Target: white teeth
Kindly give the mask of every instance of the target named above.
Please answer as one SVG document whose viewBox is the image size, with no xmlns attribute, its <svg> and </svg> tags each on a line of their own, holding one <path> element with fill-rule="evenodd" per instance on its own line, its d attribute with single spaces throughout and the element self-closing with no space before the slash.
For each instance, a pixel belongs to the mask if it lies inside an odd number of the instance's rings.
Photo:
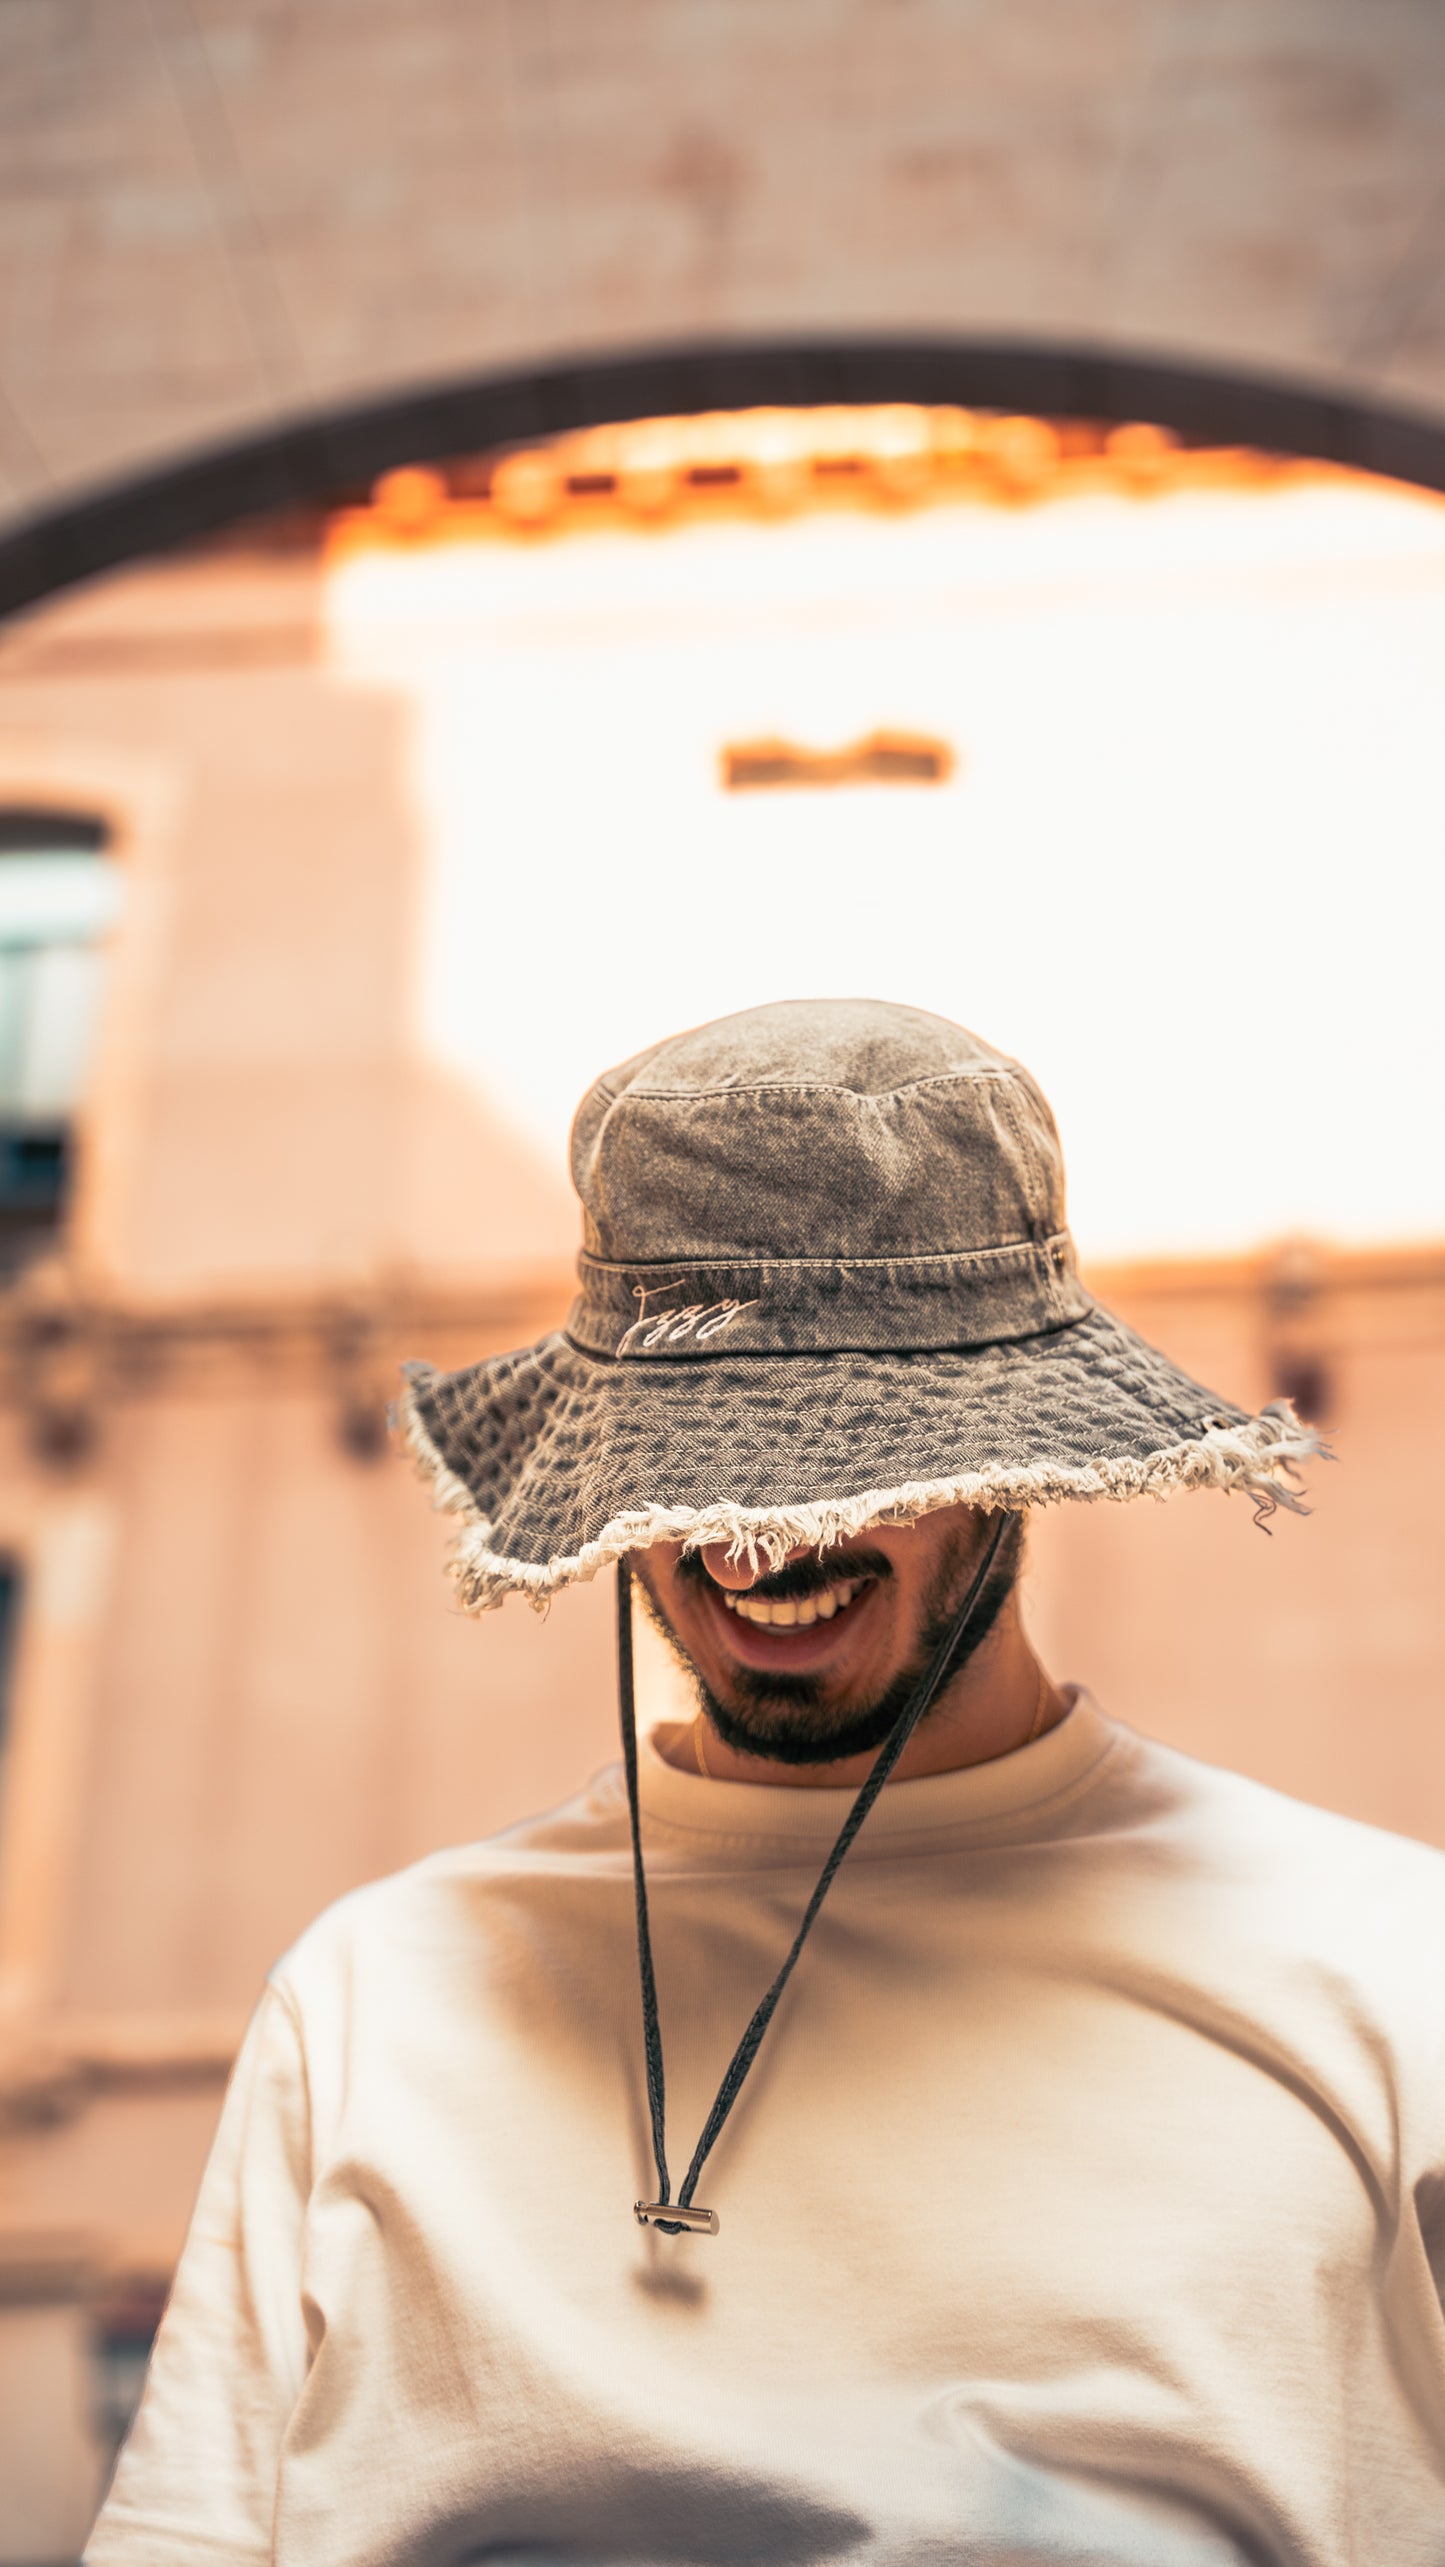
<svg viewBox="0 0 1445 2567">
<path fill-rule="evenodd" d="M 743 1595 L 730 1599 L 732 1609 L 745 1619 L 756 1624 L 771 1625 L 773 1618 L 773 1606 L 769 1600 Z"/>
<path fill-rule="evenodd" d="M 728 1608 L 756 1625 L 789 1628 L 807 1628 L 819 1620 L 831 1620 L 838 1611 L 850 1603 L 862 1581 L 844 1581 L 815 1596 L 800 1600 L 775 1601 L 743 1593 L 724 1591 L 724 1600 Z"/>
</svg>

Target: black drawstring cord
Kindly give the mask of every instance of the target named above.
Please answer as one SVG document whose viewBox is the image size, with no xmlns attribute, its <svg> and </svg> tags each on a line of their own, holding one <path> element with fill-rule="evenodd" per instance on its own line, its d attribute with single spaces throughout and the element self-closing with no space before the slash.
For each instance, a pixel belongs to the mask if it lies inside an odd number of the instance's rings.
<svg viewBox="0 0 1445 2567">
<path fill-rule="evenodd" d="M 635 1897 L 636 1933 L 642 2007 L 647 2086 L 660 2201 L 667 2203 L 671 2198 L 665 2143 L 665 2076 L 640 1829 L 637 1741 L 635 1711 L 630 1565 L 625 1557 L 618 1560 L 616 1589 L 618 1677 L 623 1750 L 629 1808 Z"/>
<path fill-rule="evenodd" d="M 835 1875 L 918 1724 L 945 1681 L 974 1614 L 1007 1526 L 1007 1515 L 1000 1513 L 958 1614 L 883 1745 L 838 1834 L 781 1967 L 755 2011 L 728 2065 L 676 2199 L 678 2209 L 691 2207 L 702 2169 L 732 2110 Z M 617 1568 L 619 1702 L 631 1829 L 638 1954 L 647 2084 L 660 2207 L 672 2203 L 665 2145 L 665 2077 L 641 1840 L 633 1663 L 630 1565 L 624 1557 Z M 649 2223 L 669 2234 L 680 2234 L 684 2223 L 652 2217 Z"/>
</svg>

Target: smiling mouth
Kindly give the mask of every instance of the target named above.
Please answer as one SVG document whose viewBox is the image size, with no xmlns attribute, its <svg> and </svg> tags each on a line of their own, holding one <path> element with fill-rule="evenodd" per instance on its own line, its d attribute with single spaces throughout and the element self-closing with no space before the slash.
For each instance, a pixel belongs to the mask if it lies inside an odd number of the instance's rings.
<svg viewBox="0 0 1445 2567">
<path fill-rule="evenodd" d="M 747 1591 L 718 1590 L 727 1609 L 750 1624 L 776 1629 L 805 1628 L 831 1620 L 848 1609 L 857 1595 L 875 1582 L 869 1578 L 853 1578 L 838 1581 L 818 1592 L 800 1598 L 772 1599 Z"/>
</svg>

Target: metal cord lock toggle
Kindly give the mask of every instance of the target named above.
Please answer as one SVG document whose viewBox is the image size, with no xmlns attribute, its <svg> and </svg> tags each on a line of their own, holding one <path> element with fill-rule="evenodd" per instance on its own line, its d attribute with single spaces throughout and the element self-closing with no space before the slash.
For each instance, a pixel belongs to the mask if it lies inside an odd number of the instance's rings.
<svg viewBox="0 0 1445 2567">
<path fill-rule="evenodd" d="M 634 2204 L 634 2216 L 639 2225 L 716 2235 L 720 2225 L 718 2215 L 715 2211 L 697 2206 L 637 2200 Z"/>
</svg>

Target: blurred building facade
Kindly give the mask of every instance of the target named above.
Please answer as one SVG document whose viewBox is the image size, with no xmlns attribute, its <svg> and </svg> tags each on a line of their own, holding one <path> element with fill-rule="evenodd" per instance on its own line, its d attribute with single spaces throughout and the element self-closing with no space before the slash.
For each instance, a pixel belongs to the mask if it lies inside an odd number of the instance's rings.
<svg viewBox="0 0 1445 2567">
<path fill-rule="evenodd" d="M 391 693 L 330 684 L 321 634 L 326 530 L 296 525 L 68 599 L 0 635 L 0 1639 L 8 1702 L 0 1754 L 0 2563 L 72 2558 L 136 2380 L 241 2020 L 265 1965 L 311 1910 L 350 1881 L 550 1797 L 610 1750 L 605 1595 L 582 1589 L 540 1626 L 511 1611 L 474 1630 L 448 1613 L 435 1576 L 443 1540 L 379 1431 L 396 1358 L 448 1359 L 530 1334 L 564 1305 L 570 1212 L 555 1174 L 418 1045 L 411 987 L 425 848 L 403 776 L 409 712 Z M 449 449 L 470 405 L 472 444 L 677 401 L 889 398 L 1063 403 L 1081 371 L 1110 408 L 1152 376 L 1184 424 L 1306 448 L 1297 395 L 1340 454 L 1441 484 L 1445 383 L 1440 114 L 1445 15 L 1428 0 L 1359 9 L 1148 0 L 1107 10 L 833 0 L 805 13 L 614 0 L 530 13 L 493 0 L 360 0 L 344 10 L 47 4 L 3 13 L 0 595 L 24 601 L 173 533 Z M 1445 1842 L 1435 1718 L 1442 1647 L 1436 1457 L 1445 1402 L 1445 1276 L 1437 1253 L 1295 1251 L 1100 1277 L 1120 1306 L 1208 1379 L 1250 1401 L 1293 1388 L 1338 1438 L 1308 1526 L 1210 1503 L 1046 1516 L 1033 1531 L 1033 1612 L 1052 1659 L 1141 1724 L 1310 1795 Z M 521 526 L 565 505 L 553 462 L 501 491 Z M 1049 464 L 1032 422 L 991 454 L 1001 478 Z M 394 487 L 379 513 L 424 529 L 436 483 Z M 1226 953 L 1165 993 L 1194 1009 Z M 1274 995 L 1261 1005 L 1261 1057 L 1286 1038 Z M 1377 848 L 1362 836 L 1355 876 L 1365 916 Z M 785 454 L 767 504 L 793 505 Z"/>
<path fill-rule="evenodd" d="M 317 1908 L 356 1882 L 559 1797 L 613 1752 L 608 1593 L 575 1590 L 540 1624 L 518 1606 L 477 1626 L 451 1612 L 438 1574 L 446 1536 L 386 1438 L 385 1407 L 402 1357 L 458 1362 L 554 1325 L 568 1299 L 572 1212 L 563 1186 L 504 1112 L 435 1063 L 418 1031 L 415 976 L 427 857 L 397 702 L 334 675 L 321 605 L 327 559 L 359 537 L 355 520 L 265 526 L 44 607 L 0 636 L 0 1603 L 8 1680 L 0 1816 L 0 2561 L 59 2561 L 76 2553 L 176 2255 L 234 2046 L 265 1969 Z M 1317 1474 L 1315 1521 L 1258 1530 L 1241 1504 L 1059 1511 L 1033 1530 L 1030 1609 L 1052 1662 L 1144 1728 L 1290 1789 L 1445 1844 L 1445 1777 L 1433 1727 L 1444 1641 L 1435 1461 L 1445 1429 L 1445 1252 L 1292 1248 L 1097 1275 L 1114 1305 L 1207 1381 L 1251 1404 L 1288 1392 L 1337 1437 L 1342 1466 Z M 430 541 L 443 503 L 551 523 L 568 498 L 556 456 L 465 489 L 412 478 L 379 493 L 382 539 Z M 972 469 L 1027 479 L 1065 451 L 1018 421 Z M 1147 437 L 1114 450 L 1078 441 L 1081 467 L 1139 474 L 1165 468 Z M 622 507 L 595 454 L 575 471 L 578 507 Z M 910 464 L 882 443 L 882 497 L 908 500 Z M 798 505 L 788 457 L 749 505 Z M 696 504 L 733 504 L 715 476 Z"/>
<path fill-rule="evenodd" d="M 385 1410 L 404 1354 L 447 1360 L 533 1335 L 565 1305 L 571 1222 L 564 1187 L 420 1058 L 407 1017 L 417 850 L 388 709 L 327 686 L 316 638 L 317 532 L 132 576 L 41 616 L 0 643 L 0 1307 L 0 1585 L 10 1677 L 0 1811 L 0 2557 L 47 2561 L 76 2555 L 176 2245 L 229 2058 L 262 1973 L 320 1901 L 439 1842 L 495 1826 L 605 1759 L 610 1736 L 598 1594 L 534 1627 L 530 1615 L 473 1630 L 446 1609 L 441 1528 L 387 1445 Z"/>
</svg>

